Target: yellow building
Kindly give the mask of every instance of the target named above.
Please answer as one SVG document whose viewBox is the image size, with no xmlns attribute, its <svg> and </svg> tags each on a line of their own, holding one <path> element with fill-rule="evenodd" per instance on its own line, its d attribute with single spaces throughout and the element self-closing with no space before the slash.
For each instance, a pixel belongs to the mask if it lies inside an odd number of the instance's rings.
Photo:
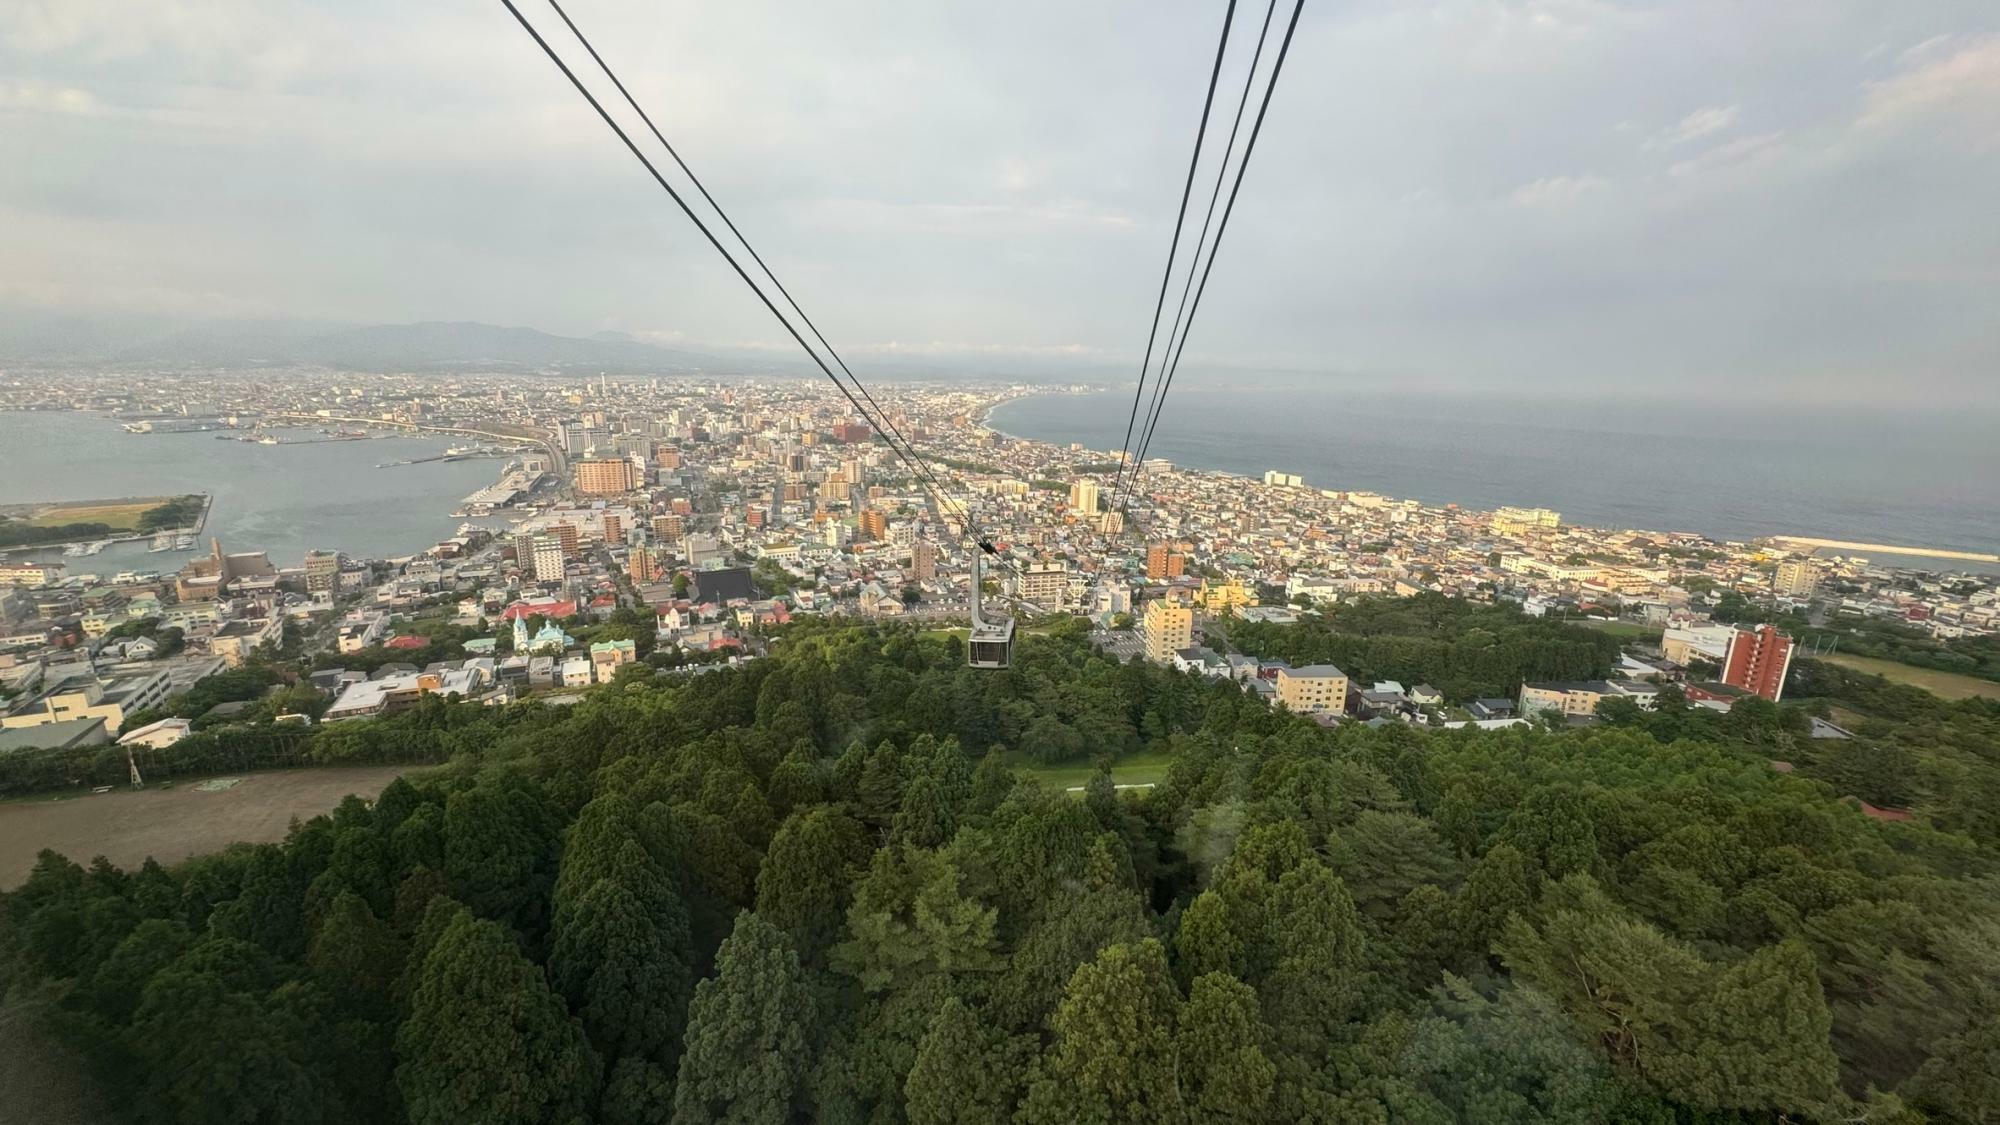
<svg viewBox="0 0 2000 1125">
<path fill-rule="evenodd" d="M 1564 715 L 1588 716 L 1595 714 L 1598 703 L 1608 695 L 1620 694 L 1608 683 L 1602 681 L 1523 683 L 1516 712 L 1525 719 L 1542 712 L 1555 712 Z"/>
<path fill-rule="evenodd" d="M 1223 583 L 1214 583 L 1204 580 L 1197 596 L 1204 609 L 1212 613 L 1218 613 L 1259 604 L 1255 593 L 1243 584 L 1234 580 Z"/>
<path fill-rule="evenodd" d="M 1280 667 L 1276 678 L 1276 695 L 1279 702 L 1288 709 L 1301 714 L 1341 714 L 1345 712 L 1349 678 L 1336 665 L 1320 664 L 1297 667 Z"/>
<path fill-rule="evenodd" d="M 1494 532 L 1501 534 L 1518 535 L 1532 531 L 1554 531 L 1560 526 L 1560 513 L 1544 508 L 1524 508 L 1504 506 L 1495 511 L 1491 525 Z"/>
<path fill-rule="evenodd" d="M 55 683 L 32 700 L 16 706 L 14 710 L 0 717 L 0 728 L 11 729 L 29 728 L 78 719 L 102 719 L 107 731 L 115 732 L 122 724 L 126 715 L 159 705 L 165 701 L 171 681 L 164 670 L 105 682 L 92 677 L 77 678 Z"/>
<path fill-rule="evenodd" d="M 1099 504 L 1099 487 L 1094 481 L 1080 480 L 1073 483 L 1069 499 L 1069 508 L 1079 513 L 1093 515 L 1097 512 Z"/>
<path fill-rule="evenodd" d="M 1148 603 L 1140 628 L 1145 654 L 1149 660 L 1161 663 L 1169 662 L 1175 653 L 1192 646 L 1192 610 L 1184 606 L 1169 604 L 1164 598 Z"/>
</svg>

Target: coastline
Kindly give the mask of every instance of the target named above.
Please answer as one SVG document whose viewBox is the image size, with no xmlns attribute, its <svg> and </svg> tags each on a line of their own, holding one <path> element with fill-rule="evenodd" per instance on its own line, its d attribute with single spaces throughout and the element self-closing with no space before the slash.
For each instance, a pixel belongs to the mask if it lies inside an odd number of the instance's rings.
<svg viewBox="0 0 2000 1125">
<path fill-rule="evenodd" d="M 1770 542 L 1774 550 L 1791 550 L 1817 557 L 1823 551 L 1864 558 L 1876 565 L 1942 571 L 1971 569 L 1983 573 L 2000 571 L 2000 554 L 1857 540 L 1851 537 L 1817 535 L 1800 531 L 1766 530 L 1747 538 L 1736 538 L 1705 531 L 1690 531 L 1714 542 L 1753 545 Z M 1045 447 L 1057 452 L 1067 451 L 1069 443 L 1058 443 L 1001 428 L 992 417 L 1001 407 L 1036 397 L 1065 398 L 1105 392 L 1116 388 L 1093 387 L 1035 388 L 1025 393 L 1001 398 L 982 408 L 974 420 L 977 426 L 999 437 Z M 1610 527 L 1566 520 L 1565 525 L 1606 534 L 1666 535 L 1679 533 L 1633 526 Z M 1176 463 L 1176 468 L 1258 483 L 1258 477 L 1238 470 L 1201 465 Z M 1453 500 L 1440 504 L 1416 500 L 1423 507 L 1454 505 L 1471 512 L 1488 510 Z M 1303 486 L 1321 493 L 1371 490 L 1326 489 L 1308 481 Z M 1085 452 L 1114 460 L 1114 453 L 1085 446 Z M 1393 502 L 1409 502 L 1409 498 L 1377 492 Z M 1881 555 L 1895 556 L 1893 561 L 1883 562 Z"/>
</svg>

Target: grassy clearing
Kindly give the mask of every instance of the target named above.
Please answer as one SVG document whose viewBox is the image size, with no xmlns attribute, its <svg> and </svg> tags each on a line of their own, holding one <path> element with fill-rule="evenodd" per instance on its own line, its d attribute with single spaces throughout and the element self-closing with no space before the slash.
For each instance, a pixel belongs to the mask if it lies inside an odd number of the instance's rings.
<svg viewBox="0 0 2000 1125">
<path fill-rule="evenodd" d="M 2000 683 L 1955 673 L 1918 667 L 1882 659 L 1835 653 L 1817 658 L 1861 672 L 1881 675 L 1892 681 L 1920 687 L 1946 699 L 1956 700 L 1980 696 L 1991 699 L 2000 699 Z"/>
<path fill-rule="evenodd" d="M 1620 620 L 1611 621 L 1586 619 L 1574 623 L 1581 624 L 1622 639 L 1640 639 L 1652 641 L 1660 641 L 1664 631 L 1663 627 L 1656 627 Z"/>
<path fill-rule="evenodd" d="M 132 532 L 137 530 L 143 513 L 173 501 L 177 497 L 156 497 L 109 502 L 79 502 L 54 504 L 42 509 L 23 522 L 31 526 L 45 527 L 79 523 L 103 523 L 115 531 Z"/>
<path fill-rule="evenodd" d="M 1115 784 L 1126 785 L 1154 784 L 1166 778 L 1172 755 L 1162 752 L 1142 751 L 1121 758 L 1112 765 L 1112 775 Z M 1033 777 L 1050 787 L 1067 790 L 1085 785 L 1097 770 L 1094 763 L 1043 765 L 1031 763 L 1017 755 L 1008 764 L 1019 774 Z"/>
</svg>

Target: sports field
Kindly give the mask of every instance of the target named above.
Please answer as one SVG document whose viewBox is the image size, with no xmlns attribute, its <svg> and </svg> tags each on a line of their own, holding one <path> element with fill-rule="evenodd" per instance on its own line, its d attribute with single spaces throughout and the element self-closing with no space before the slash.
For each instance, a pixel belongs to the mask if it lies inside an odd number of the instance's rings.
<svg viewBox="0 0 2000 1125">
<path fill-rule="evenodd" d="M 1880 675 L 1892 681 L 1920 687 L 1946 699 L 1956 700 L 1980 696 L 1990 699 L 2000 699 L 2000 683 L 1961 674 L 1919 667 L 1882 659 L 1835 653 L 1817 658 L 1862 672 Z"/>
<path fill-rule="evenodd" d="M 200 781 L 181 780 L 172 787 L 48 799 L 29 799 L 0 803 L 0 889 L 12 889 L 26 878 L 40 849 L 51 848 L 84 864 L 101 854 L 123 869 L 138 866 L 150 855 L 165 865 L 239 841 L 271 842 L 283 839 L 294 817 L 303 819 L 331 810 L 346 794 L 357 794 L 372 799 L 408 766 L 377 767 L 321 768 L 244 773 L 230 786 L 204 791 Z"/>
</svg>

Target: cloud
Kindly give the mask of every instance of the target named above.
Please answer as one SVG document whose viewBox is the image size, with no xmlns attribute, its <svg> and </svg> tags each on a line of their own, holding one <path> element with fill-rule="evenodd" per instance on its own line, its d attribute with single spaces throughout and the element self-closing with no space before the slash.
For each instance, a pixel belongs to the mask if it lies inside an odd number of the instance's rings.
<svg viewBox="0 0 2000 1125">
<path fill-rule="evenodd" d="M 1734 105 L 1701 108 L 1690 113 L 1674 126 L 1650 137 L 1641 147 L 1650 151 L 1670 149 L 1728 129 L 1734 125 L 1739 113 L 1739 107 Z"/>
<path fill-rule="evenodd" d="M 1687 177 L 1760 161 L 1773 157 L 1781 148 L 1784 134 L 1780 131 L 1724 142 L 1691 158 L 1674 163 L 1669 168 L 1670 176 Z"/>
<path fill-rule="evenodd" d="M 1929 37 L 1899 52 L 1897 56 L 1898 61 L 1906 65 L 1916 61 L 1952 40 L 1954 36 L 1948 32 Z"/>
<path fill-rule="evenodd" d="M 0 82 L 0 112 L 7 111 L 77 115 L 94 114 L 99 108 L 96 98 L 87 90 L 78 87 L 23 80 L 11 82 Z"/>
<path fill-rule="evenodd" d="M 820 208 L 823 219 L 836 228 L 875 231 L 892 230 L 933 234 L 976 235 L 1047 233 L 1115 233 L 1129 231 L 1136 225 L 1132 216 L 1077 200 L 1055 200 L 1039 204 L 908 202 L 845 199 L 826 201 Z"/>
<path fill-rule="evenodd" d="M 1864 91 L 1864 106 L 1857 123 L 1868 128 L 1890 127 L 1916 119 L 1952 113 L 1996 117 L 1996 107 L 2000 107 L 2000 36 L 1987 36 L 1968 43 L 1952 53 L 1924 62 L 1891 78 L 1867 84 Z M 1922 58 L 1933 53 L 1944 37 L 1936 37 L 1905 53 L 1906 57 Z"/>
<path fill-rule="evenodd" d="M 1533 207 L 1561 206 L 1572 203 L 1586 195 L 1603 190 L 1609 186 L 1609 180 L 1596 175 L 1585 174 L 1576 176 L 1561 175 L 1541 178 L 1521 185 L 1510 193 L 1509 199 L 1517 205 Z"/>
</svg>

